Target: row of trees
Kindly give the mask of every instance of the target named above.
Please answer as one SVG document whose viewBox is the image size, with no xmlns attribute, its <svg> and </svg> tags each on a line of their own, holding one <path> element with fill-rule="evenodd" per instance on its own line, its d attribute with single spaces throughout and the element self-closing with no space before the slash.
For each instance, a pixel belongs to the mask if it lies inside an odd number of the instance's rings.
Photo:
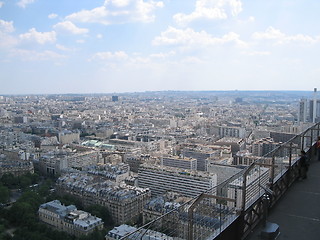
<svg viewBox="0 0 320 240">
<path fill-rule="evenodd" d="M 28 173 L 24 175 L 20 176 L 15 176 L 11 173 L 8 173 L 3 175 L 0 179 L 0 204 L 4 204 L 10 201 L 10 190 L 14 189 L 18 189 L 23 190 L 29 187 L 30 185 L 35 184 L 39 181 L 39 176 L 38 174 L 34 174 Z"/>
<path fill-rule="evenodd" d="M 15 176 L 11 173 L 6 173 L 8 174 L 4 174 L 1 178 L 0 181 L 2 184 L 10 189 L 25 189 L 31 185 L 34 184 L 38 183 L 40 178 L 38 174 L 36 173 L 33 174 L 29 173 L 26 174 L 21 176 Z"/>
</svg>

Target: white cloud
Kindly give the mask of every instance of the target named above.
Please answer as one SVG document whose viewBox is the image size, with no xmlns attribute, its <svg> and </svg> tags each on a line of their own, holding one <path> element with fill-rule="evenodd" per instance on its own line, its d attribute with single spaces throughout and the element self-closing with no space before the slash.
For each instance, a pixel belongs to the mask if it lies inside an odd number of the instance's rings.
<svg viewBox="0 0 320 240">
<path fill-rule="evenodd" d="M 180 61 L 181 63 L 186 64 L 200 64 L 205 62 L 197 57 L 192 56 L 188 56 L 186 57 Z"/>
<path fill-rule="evenodd" d="M 91 10 L 83 10 L 79 12 L 74 13 L 66 17 L 66 19 L 77 22 L 84 22 L 95 23 L 110 24 L 110 22 L 108 19 L 109 12 L 107 10 L 105 6 L 100 6 L 102 7 L 98 7 Z"/>
<path fill-rule="evenodd" d="M 4 2 L 0 1 L 0 9 L 4 4 Z"/>
<path fill-rule="evenodd" d="M 118 51 L 113 53 L 111 52 L 100 52 L 96 53 L 89 59 L 90 61 L 95 60 L 111 61 L 115 61 L 124 60 L 128 59 L 129 56 L 124 52 L 122 51 Z"/>
<path fill-rule="evenodd" d="M 49 20 L 50 19 L 53 19 L 58 17 L 58 15 L 54 13 L 52 13 L 48 15 Z"/>
<path fill-rule="evenodd" d="M 131 0 L 113 0 L 109 1 L 111 0 L 106 0 L 105 3 L 106 4 L 111 2 L 117 7 L 125 7 L 129 5 L 130 1 Z"/>
<path fill-rule="evenodd" d="M 89 32 L 89 30 L 85 28 L 80 28 L 78 27 L 70 21 L 63 21 L 65 22 L 60 22 L 53 26 L 54 29 L 61 32 L 65 32 L 75 34 L 84 34 Z"/>
<path fill-rule="evenodd" d="M 17 57 L 24 61 L 37 61 L 50 60 L 54 60 L 63 59 L 67 57 L 64 55 L 59 54 L 55 52 L 47 50 L 45 51 L 40 52 L 36 51 L 20 49 L 15 49 L 10 52 L 11 57 Z"/>
<path fill-rule="evenodd" d="M 14 31 L 15 31 L 13 24 L 13 21 L 7 22 L 9 21 L 5 21 L 0 19 L 0 33 L 10 33 Z"/>
<path fill-rule="evenodd" d="M 78 22 L 98 23 L 107 25 L 112 24 L 124 23 L 129 22 L 151 22 L 155 19 L 154 11 L 158 8 L 163 7 L 163 2 L 156 2 L 152 0 L 145 1 L 143 0 L 106 0 L 103 6 L 100 6 L 90 10 L 83 10 L 72 14 L 66 17 L 66 19 L 71 21 Z"/>
<path fill-rule="evenodd" d="M 27 33 L 19 35 L 19 38 L 24 41 L 34 41 L 40 44 L 44 44 L 48 42 L 48 43 L 52 43 L 56 41 L 56 35 L 55 31 L 47 32 L 37 32 L 35 28 L 31 28 Z"/>
<path fill-rule="evenodd" d="M 248 20 L 250 22 L 254 22 L 255 21 L 255 17 L 254 16 L 250 16 Z"/>
<path fill-rule="evenodd" d="M 17 44 L 18 40 L 9 34 L 15 31 L 14 25 L 13 27 L 13 23 L 11 20 L 10 22 L 6 21 L 0 19 L 0 48 L 5 48 L 3 49 L 9 48 Z"/>
<path fill-rule="evenodd" d="M 118 51 L 114 52 L 98 52 L 93 55 L 89 60 L 90 61 L 96 61 L 101 63 L 105 63 L 106 65 L 110 67 L 123 66 L 137 66 L 142 64 L 142 65 L 150 62 L 150 58 L 148 57 L 141 56 L 141 55 L 137 53 L 130 55 L 123 51 Z"/>
<path fill-rule="evenodd" d="M 250 56 L 266 56 L 271 54 L 270 52 L 266 51 L 246 51 L 242 52 L 242 54 Z"/>
<path fill-rule="evenodd" d="M 103 35 L 102 34 L 98 34 L 95 36 L 99 39 L 102 39 L 103 37 Z"/>
<path fill-rule="evenodd" d="M 211 20 L 218 19 L 226 19 L 229 15 L 236 16 L 242 11 L 242 2 L 239 0 L 197 0 L 196 3 L 195 10 L 191 14 L 179 13 L 175 14 L 173 17 L 176 22 L 181 25 L 185 25 L 195 20 L 202 19 L 207 19 Z"/>
<path fill-rule="evenodd" d="M 164 59 L 175 55 L 177 53 L 174 51 L 169 51 L 171 52 L 163 53 L 162 52 L 160 53 L 151 54 L 150 57 L 153 58 L 160 59 Z"/>
<path fill-rule="evenodd" d="M 276 44 L 283 44 L 292 42 L 309 43 L 309 44 L 317 42 L 320 40 L 319 37 L 314 38 L 310 36 L 301 34 L 293 35 L 287 35 L 279 30 L 272 27 L 268 27 L 265 32 L 256 32 L 252 34 L 252 37 L 257 40 L 271 40 L 276 42 Z"/>
<path fill-rule="evenodd" d="M 17 4 L 19 7 L 26 8 L 26 6 L 34 2 L 36 0 L 20 0 Z"/>
<path fill-rule="evenodd" d="M 73 51 L 73 49 L 68 48 L 60 44 L 57 44 L 55 45 L 57 49 L 64 51 Z"/>
<path fill-rule="evenodd" d="M 179 45 L 187 47 L 199 47 L 211 45 L 230 43 L 234 43 L 239 46 L 244 46 L 247 44 L 240 40 L 238 34 L 231 32 L 225 35 L 220 38 L 214 37 L 206 32 L 204 31 L 197 32 L 190 28 L 184 29 L 179 29 L 172 27 L 168 27 L 167 31 L 162 32 L 160 36 L 156 37 L 153 41 L 153 45 Z"/>
<path fill-rule="evenodd" d="M 7 50 L 8 49 L 15 46 L 18 42 L 19 41 L 15 38 L 7 34 L 1 33 L 0 31 L 0 48 L 3 49 Z"/>
</svg>

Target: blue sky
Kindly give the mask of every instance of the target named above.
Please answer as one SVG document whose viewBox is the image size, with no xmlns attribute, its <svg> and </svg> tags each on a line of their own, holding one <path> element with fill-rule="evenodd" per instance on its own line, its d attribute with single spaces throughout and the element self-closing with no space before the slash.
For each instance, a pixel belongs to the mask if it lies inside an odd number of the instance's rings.
<svg viewBox="0 0 320 240">
<path fill-rule="evenodd" d="M 154 0 L 0 0 L 0 94 L 84 93 L 102 93 L 171 90 L 311 90 L 315 87 L 320 88 L 320 1 L 314 0 Z"/>
</svg>

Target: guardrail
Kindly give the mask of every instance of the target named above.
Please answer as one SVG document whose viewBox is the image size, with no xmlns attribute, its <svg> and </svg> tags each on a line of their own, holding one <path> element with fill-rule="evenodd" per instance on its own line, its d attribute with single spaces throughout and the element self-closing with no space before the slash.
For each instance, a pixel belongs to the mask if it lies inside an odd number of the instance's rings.
<svg viewBox="0 0 320 240">
<path fill-rule="evenodd" d="M 262 157 L 258 158 L 248 166 L 222 183 L 179 206 L 173 209 L 169 209 L 164 212 L 148 212 L 144 213 L 144 221 L 146 224 L 134 231 L 121 238 L 121 240 L 146 239 L 159 239 L 178 240 L 182 239 L 193 240 L 216 239 L 244 239 L 263 217 L 264 211 L 262 196 L 269 191 L 271 199 L 269 207 L 272 207 L 299 175 L 299 168 L 298 163 L 301 150 L 304 150 L 311 156 L 315 154 L 313 146 L 317 138 L 320 134 L 320 122 L 319 122 L 288 141 L 278 146 L 267 154 Z"/>
</svg>

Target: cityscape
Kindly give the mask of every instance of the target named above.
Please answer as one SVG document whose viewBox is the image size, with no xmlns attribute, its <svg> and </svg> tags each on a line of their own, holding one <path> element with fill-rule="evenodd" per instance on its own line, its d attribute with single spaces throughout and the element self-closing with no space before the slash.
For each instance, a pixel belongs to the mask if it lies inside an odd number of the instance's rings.
<svg viewBox="0 0 320 240">
<path fill-rule="evenodd" d="M 252 240 L 269 239 L 278 240 L 319 239 L 320 205 L 320 119 L 319 68 L 320 34 L 318 26 L 320 1 L 290 0 L 277 1 L 227 0 L 94 0 L 88 1 L 0 0 L 0 240 Z"/>
<path fill-rule="evenodd" d="M 4 95 L 0 97 L 0 110 L 1 130 L 0 153 L 1 239 L 48 239 L 116 239 L 145 239 L 189 239 L 188 211 L 196 199 L 204 193 L 226 199 L 235 199 L 221 204 L 225 216 L 221 218 L 221 210 L 212 211 L 217 200 L 202 201 L 203 208 L 211 206 L 209 213 L 198 207 L 194 217 L 195 239 L 207 239 L 229 221 L 229 216 L 234 216 L 243 203 L 242 171 L 255 162 L 262 160 L 262 164 L 252 170 L 247 176 L 245 204 L 250 204 L 269 186 L 271 174 L 281 174 L 279 167 L 272 173 L 270 167 L 272 159 L 268 154 L 290 140 L 298 148 L 277 150 L 276 159 L 278 166 L 287 166 L 289 158 L 298 158 L 301 141 L 291 139 L 320 121 L 320 101 L 315 88 L 313 92 L 285 91 L 206 91 L 200 92 L 167 91 L 117 94 L 23 95 Z M 142 228 L 169 213 L 173 216 L 150 228 Z M 170 227 L 170 220 L 175 222 L 175 230 Z M 39 230 L 47 225 L 46 231 Z"/>
</svg>

